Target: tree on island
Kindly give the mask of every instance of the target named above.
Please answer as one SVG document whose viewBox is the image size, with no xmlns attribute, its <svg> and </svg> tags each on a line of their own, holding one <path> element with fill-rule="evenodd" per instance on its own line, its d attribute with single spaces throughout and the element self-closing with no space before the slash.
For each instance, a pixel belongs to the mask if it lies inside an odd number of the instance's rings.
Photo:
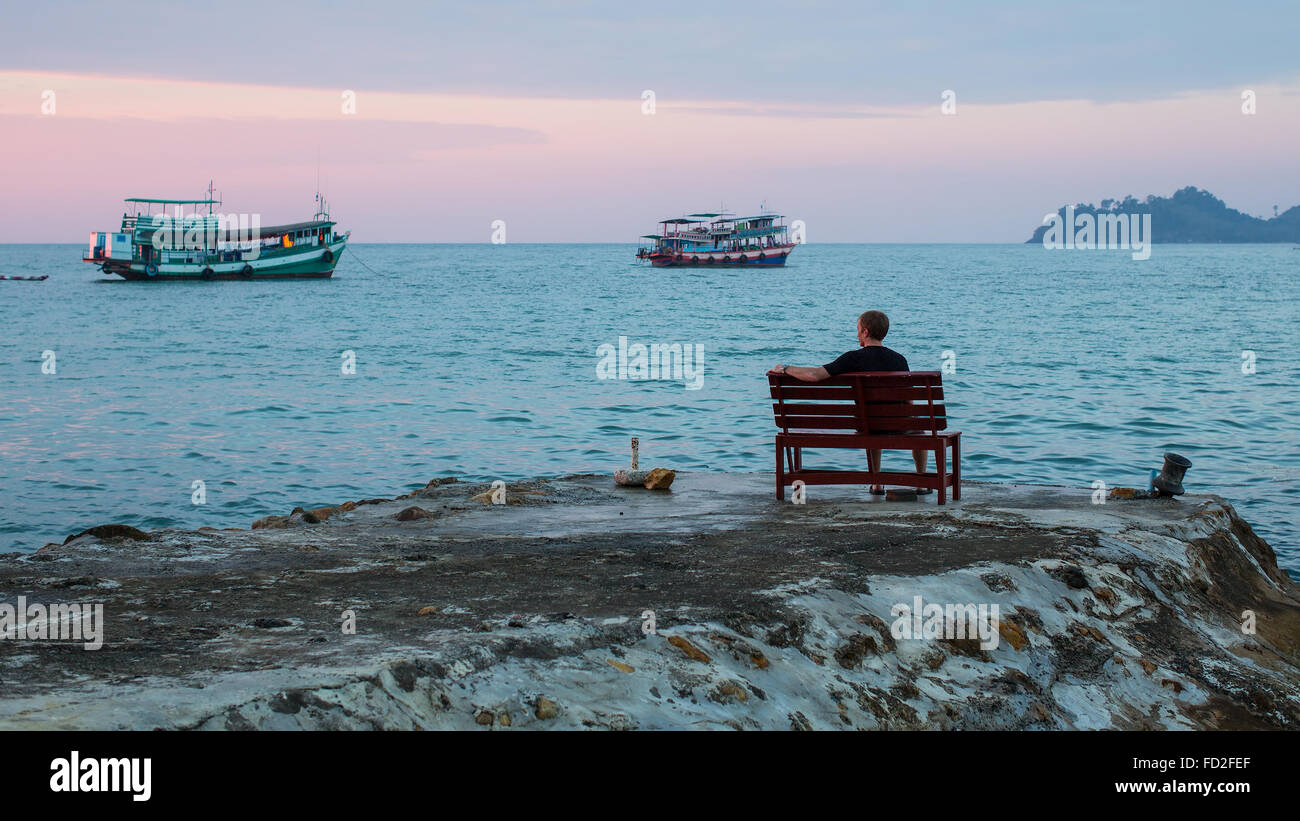
<svg viewBox="0 0 1300 821">
<path fill-rule="evenodd" d="M 1091 204 L 1079 203 L 1073 206 L 1076 216 L 1084 214 L 1151 214 L 1152 234 L 1150 241 L 1157 243 L 1287 243 L 1300 241 L 1300 204 L 1278 214 L 1267 220 L 1249 215 L 1228 207 L 1211 193 L 1188 185 L 1167 198 L 1151 195 L 1142 201 L 1128 194 L 1122 200 L 1102 199 L 1100 207 Z M 1041 243 L 1049 225 L 1040 225 L 1026 243 Z M 1067 206 L 1062 206 L 1057 212 L 1064 221 Z"/>
</svg>

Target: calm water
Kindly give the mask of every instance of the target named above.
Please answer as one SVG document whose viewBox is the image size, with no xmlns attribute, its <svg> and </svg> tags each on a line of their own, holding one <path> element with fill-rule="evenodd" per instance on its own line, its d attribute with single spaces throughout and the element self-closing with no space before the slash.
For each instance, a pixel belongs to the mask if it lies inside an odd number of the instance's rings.
<svg viewBox="0 0 1300 821">
<path fill-rule="evenodd" d="M 956 354 L 948 405 L 964 435 L 964 474 L 970 479 L 1143 486 L 1166 448 L 1190 457 L 1189 490 L 1222 493 L 1270 541 L 1294 576 L 1300 573 L 1300 253 L 1287 246 L 1157 246 L 1150 260 L 1134 263 L 1126 252 L 1050 251 L 1027 245 L 810 245 L 798 250 L 784 271 L 653 270 L 633 264 L 626 245 L 356 245 L 330 281 L 136 284 L 110 280 L 80 260 L 80 246 L 0 246 L 0 275 L 50 274 L 44 283 L 0 282 L 0 499 L 0 549 L 32 550 L 78 529 L 110 521 L 145 527 L 245 526 L 264 514 L 393 493 L 447 473 L 481 480 L 611 470 L 626 463 L 629 436 L 641 436 L 644 463 L 694 470 L 771 471 L 773 428 L 763 372 L 778 362 L 817 365 L 854 346 L 854 317 L 867 307 L 884 309 L 894 322 L 888 341 L 918 369 L 938 369 L 945 349 Z M 634 342 L 691 343 L 704 350 L 704 386 L 596 379 L 596 348 L 623 336 Z M 206 505 L 191 504 L 193 481 L 206 483 Z M 1242 351 L 1255 351 L 1257 373 L 1242 374 Z M 341 374 L 343 351 L 355 352 L 356 375 Z M 46 350 L 55 352 L 56 374 L 41 372 Z"/>
</svg>

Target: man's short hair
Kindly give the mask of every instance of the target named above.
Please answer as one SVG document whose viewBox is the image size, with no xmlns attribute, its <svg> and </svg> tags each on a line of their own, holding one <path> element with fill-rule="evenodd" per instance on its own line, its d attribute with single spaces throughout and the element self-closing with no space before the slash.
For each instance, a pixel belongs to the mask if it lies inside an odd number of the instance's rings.
<svg viewBox="0 0 1300 821">
<path fill-rule="evenodd" d="M 882 311 L 870 310 L 861 314 L 858 321 L 859 327 L 867 330 L 870 337 L 877 340 L 883 340 L 888 332 L 889 328 L 889 319 Z"/>
</svg>

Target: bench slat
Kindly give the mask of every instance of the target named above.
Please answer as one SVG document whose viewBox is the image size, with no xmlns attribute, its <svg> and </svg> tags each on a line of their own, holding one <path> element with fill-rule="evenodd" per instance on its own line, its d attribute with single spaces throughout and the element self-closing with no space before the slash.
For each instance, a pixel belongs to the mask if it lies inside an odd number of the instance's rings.
<svg viewBox="0 0 1300 821">
<path fill-rule="evenodd" d="M 873 478 L 872 474 L 864 471 L 838 470 L 802 470 L 786 474 L 791 480 L 798 479 L 810 485 L 855 484 L 866 484 Z M 877 477 L 886 480 L 890 484 L 902 484 L 914 486 L 934 486 L 940 482 L 938 474 L 895 471 L 882 471 Z M 954 486 L 954 476 L 950 473 L 944 476 L 942 481 L 945 486 Z"/>
<path fill-rule="evenodd" d="M 777 420 L 777 426 L 786 429 L 802 428 L 815 429 L 841 429 L 858 431 L 858 422 L 855 418 L 843 417 L 811 416 L 780 416 Z"/>
<path fill-rule="evenodd" d="M 936 385 L 941 384 L 941 376 L 939 372 L 878 372 L 866 374 L 862 373 L 844 374 L 824 380 L 818 383 L 802 383 L 836 386 L 854 386 L 858 379 L 865 377 L 869 379 L 870 384 L 885 387 Z M 801 380 L 797 380 L 792 377 L 784 377 L 788 380 L 785 384 L 801 384 Z M 781 379 L 781 375 L 776 375 L 776 379 Z"/>
<path fill-rule="evenodd" d="M 857 397 L 856 389 L 849 387 L 814 387 L 807 385 L 799 386 L 771 386 L 771 399 L 802 400 L 855 401 Z M 943 389 L 939 387 L 930 388 L 922 387 L 895 387 L 893 388 L 863 388 L 863 399 L 868 402 L 887 401 L 925 401 L 932 398 L 936 401 L 944 399 Z"/>
<path fill-rule="evenodd" d="M 776 426 L 784 429 L 803 428 L 860 430 L 860 421 L 853 417 L 833 416 L 776 415 Z M 942 417 L 933 418 L 925 417 L 877 417 L 868 420 L 865 432 L 887 431 L 891 432 L 916 430 L 947 429 L 947 420 Z"/>
<path fill-rule="evenodd" d="M 845 403 L 812 404 L 804 403 L 779 403 L 772 406 L 774 414 L 834 416 L 858 416 L 857 405 Z M 867 405 L 862 409 L 867 417 L 915 416 L 930 418 L 929 404 L 882 403 L 875 405 Z M 934 405 L 934 416 L 946 416 L 946 408 L 941 402 Z"/>
<path fill-rule="evenodd" d="M 946 417 L 945 405 L 938 403 L 933 406 L 933 413 L 928 404 L 890 404 L 868 405 L 864 407 L 863 411 L 868 418 L 909 417 L 920 418 Z"/>
<path fill-rule="evenodd" d="M 851 403 L 836 403 L 818 404 L 796 403 L 772 404 L 774 414 L 782 413 L 800 415 L 824 415 L 857 416 L 857 411 L 856 405 Z"/>
<path fill-rule="evenodd" d="M 913 443 L 914 439 L 942 439 L 949 440 L 960 437 L 960 431 L 941 431 L 935 434 L 926 431 L 920 434 L 907 434 L 891 431 L 864 434 L 811 431 L 804 432 L 792 431 L 788 433 L 777 432 L 776 436 L 781 438 L 783 444 L 811 448 L 867 448 L 903 449 L 906 441 L 908 447 L 923 447 L 927 445 Z M 879 444 L 872 440 L 887 440 L 893 444 Z"/>
<path fill-rule="evenodd" d="M 922 418 L 877 418 L 869 421 L 869 432 L 873 433 L 880 432 L 895 432 L 917 430 L 927 431 L 932 428 L 943 430 L 947 428 L 947 421 L 943 418 L 937 418 L 932 422 L 929 416 Z"/>
<path fill-rule="evenodd" d="M 863 399 L 868 402 L 883 401 L 897 401 L 918 400 L 925 401 L 931 399 L 938 401 L 944 398 L 942 388 L 938 387 L 929 388 L 923 387 L 903 387 L 885 388 L 863 387 Z"/>
<path fill-rule="evenodd" d="M 854 401 L 857 393 L 853 387 L 843 387 L 815 385 L 810 383 L 804 383 L 798 386 L 771 385 L 771 398 L 776 399 L 818 399 L 825 400 Z"/>
</svg>

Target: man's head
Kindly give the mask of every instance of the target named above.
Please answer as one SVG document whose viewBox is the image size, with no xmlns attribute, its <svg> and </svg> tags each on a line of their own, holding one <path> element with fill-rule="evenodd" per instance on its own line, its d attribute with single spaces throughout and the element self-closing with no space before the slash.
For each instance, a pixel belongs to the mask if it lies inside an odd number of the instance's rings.
<svg viewBox="0 0 1300 821">
<path fill-rule="evenodd" d="M 875 310 L 869 310 L 860 315 L 858 322 L 858 334 L 859 342 L 865 346 L 871 341 L 878 343 L 884 340 L 889 328 L 889 319 L 883 312 Z"/>
</svg>

